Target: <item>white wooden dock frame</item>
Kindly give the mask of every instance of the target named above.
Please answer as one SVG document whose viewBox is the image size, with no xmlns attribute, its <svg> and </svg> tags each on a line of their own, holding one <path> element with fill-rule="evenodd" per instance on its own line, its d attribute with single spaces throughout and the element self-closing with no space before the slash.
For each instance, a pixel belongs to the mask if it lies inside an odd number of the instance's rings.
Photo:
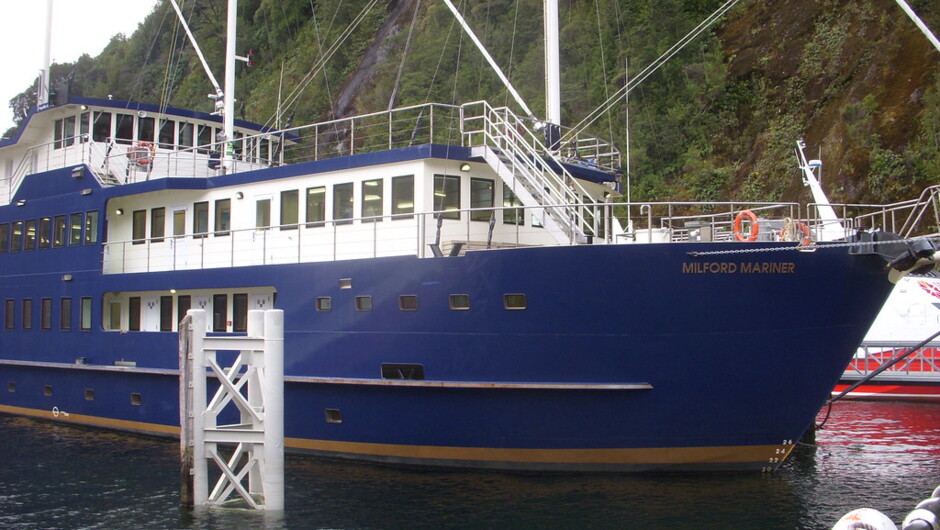
<svg viewBox="0 0 940 530">
<path fill-rule="evenodd" d="M 204 310 L 190 310 L 180 326 L 180 393 L 181 437 L 181 502 L 190 506 L 221 506 L 234 491 L 252 508 L 280 512 L 284 507 L 283 316 L 282 310 L 248 311 L 247 336 L 206 337 L 206 315 Z M 218 425 L 219 414 L 231 405 L 237 408 L 240 424 Z M 237 356 L 230 367 L 220 367 L 216 354 L 220 351 L 236 351 Z M 221 472 L 213 488 L 209 493 L 210 461 L 214 462 Z M 220 386 L 209 402 L 207 393 L 208 377 L 217 379 Z M 220 448 L 231 454 L 226 458 L 220 454 Z"/>
</svg>

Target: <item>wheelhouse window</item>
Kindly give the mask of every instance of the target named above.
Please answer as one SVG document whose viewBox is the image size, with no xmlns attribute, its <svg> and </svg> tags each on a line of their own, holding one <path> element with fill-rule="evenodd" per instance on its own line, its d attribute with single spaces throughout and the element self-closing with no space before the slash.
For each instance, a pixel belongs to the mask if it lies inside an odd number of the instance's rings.
<svg viewBox="0 0 940 530">
<path fill-rule="evenodd" d="M 165 208 L 161 207 L 151 209 L 151 229 L 150 231 L 151 243 L 157 243 L 162 242 L 165 234 Z"/>
<path fill-rule="evenodd" d="M 191 149 L 194 145 L 194 124 L 185 122 L 178 122 L 178 144 L 181 149 Z"/>
<path fill-rule="evenodd" d="M 199 147 L 198 152 L 205 154 L 211 149 L 213 141 L 213 127 L 206 125 L 198 125 L 198 131 L 197 144 Z"/>
<path fill-rule="evenodd" d="M 59 248 L 64 246 L 66 241 L 66 219 L 65 215 L 55 216 L 53 223 L 53 237 L 52 244 L 54 248 Z"/>
<path fill-rule="evenodd" d="M 487 179 L 471 178 L 470 183 L 470 207 L 475 209 L 478 208 L 492 208 L 494 204 L 494 181 Z M 477 210 L 470 212 L 471 220 L 478 221 L 489 221 L 493 213 L 492 210 Z"/>
<path fill-rule="evenodd" d="M 75 141 L 75 128 L 76 120 L 75 116 L 71 116 L 54 121 L 54 149 L 58 149 L 74 145 Z"/>
<path fill-rule="evenodd" d="M 137 139 L 140 141 L 153 143 L 154 139 L 155 125 L 155 119 L 151 117 L 139 117 L 137 127 Z"/>
<path fill-rule="evenodd" d="M 399 219 L 412 218 L 414 211 L 414 175 L 392 177 L 391 199 L 393 219 Z"/>
<path fill-rule="evenodd" d="M 299 211 L 298 196 L 298 190 L 287 190 L 280 193 L 280 230 L 286 230 L 297 229 Z"/>
<path fill-rule="evenodd" d="M 384 195 L 383 191 L 383 179 L 374 179 L 362 181 L 362 196 L 361 201 L 362 217 L 374 217 L 376 218 L 369 221 L 374 222 L 380 221 L 383 214 L 383 199 Z"/>
<path fill-rule="evenodd" d="M 10 235 L 10 224 L 4 223 L 0 225 L 0 253 L 7 253 L 9 249 Z"/>
<path fill-rule="evenodd" d="M 323 186 L 319 187 L 307 188 L 306 209 L 306 219 L 307 227 L 323 226 L 325 220 L 326 200 L 326 190 Z"/>
<path fill-rule="evenodd" d="M 22 250 L 23 236 L 23 221 L 17 221 L 12 223 L 11 242 L 11 252 L 18 252 Z"/>
<path fill-rule="evenodd" d="M 93 115 L 94 121 L 92 127 L 92 139 L 96 142 L 106 142 L 111 136 L 111 129 L 112 117 L 111 113 L 105 112 L 94 112 Z"/>
<path fill-rule="evenodd" d="M 27 220 L 25 223 L 25 229 L 24 250 L 28 251 L 35 250 L 37 237 L 37 220 Z"/>
<path fill-rule="evenodd" d="M 158 147 L 165 149 L 175 149 L 175 136 L 176 122 L 171 120 L 161 119 L 158 132 Z"/>
<path fill-rule="evenodd" d="M 200 238 L 205 237 L 209 230 L 209 202 L 199 202 L 194 204 L 193 233 L 193 238 Z"/>
<path fill-rule="evenodd" d="M 227 236 L 230 234 L 231 226 L 231 199 L 220 199 L 215 202 L 215 236 Z"/>
<path fill-rule="evenodd" d="M 127 114 L 115 114 L 115 119 L 116 123 L 115 128 L 115 142 L 119 144 L 131 144 L 134 139 L 134 116 Z"/>
<path fill-rule="evenodd" d="M 434 200 L 433 207 L 434 211 L 439 211 L 447 213 L 439 214 L 446 219 L 460 219 L 460 177 L 447 175 L 434 175 Z"/>
<path fill-rule="evenodd" d="M 333 219 L 339 224 L 349 224 L 351 221 L 338 222 L 344 220 L 352 219 L 354 215 L 354 210 L 353 183 L 345 183 L 343 184 L 338 184 L 334 186 L 333 209 Z"/>
<path fill-rule="evenodd" d="M 91 211 L 87 211 L 85 217 L 85 229 L 84 244 L 88 245 L 98 243 L 98 237 L 99 213 L 96 209 Z"/>
<path fill-rule="evenodd" d="M 132 242 L 134 245 L 146 243 L 146 210 L 135 210 L 132 214 Z"/>
<path fill-rule="evenodd" d="M 39 249 L 46 249 L 51 247 L 52 219 L 48 217 L 40 218 L 39 227 Z"/>
<path fill-rule="evenodd" d="M 79 246 L 82 242 L 82 231 L 83 217 L 82 213 L 72 213 L 69 218 L 69 246 Z"/>
</svg>

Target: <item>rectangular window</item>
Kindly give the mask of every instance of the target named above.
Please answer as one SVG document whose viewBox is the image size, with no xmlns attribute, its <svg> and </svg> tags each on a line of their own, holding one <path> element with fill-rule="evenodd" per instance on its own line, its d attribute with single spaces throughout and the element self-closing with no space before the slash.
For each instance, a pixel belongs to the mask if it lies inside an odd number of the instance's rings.
<svg viewBox="0 0 940 530">
<path fill-rule="evenodd" d="M 160 122 L 158 137 L 158 147 L 165 149 L 175 149 L 175 134 L 176 122 L 171 120 L 161 119 Z"/>
<path fill-rule="evenodd" d="M 194 238 L 198 238 L 205 237 L 209 230 L 209 202 L 199 202 L 194 204 L 193 235 Z"/>
<path fill-rule="evenodd" d="M 63 145 L 62 142 L 62 121 L 64 121 L 60 119 L 54 121 L 54 140 L 53 144 L 55 149 L 61 149 Z"/>
<path fill-rule="evenodd" d="M 256 229 L 265 229 L 271 226 L 270 219 L 271 201 L 270 197 L 265 199 L 260 199 L 256 201 Z"/>
<path fill-rule="evenodd" d="M 392 183 L 391 198 L 393 219 L 413 218 L 414 209 L 414 175 L 406 175 L 408 176 L 392 177 Z"/>
<path fill-rule="evenodd" d="M 63 145 L 67 147 L 74 145 L 75 141 L 75 130 L 76 120 L 75 116 L 71 116 L 64 119 L 63 124 Z"/>
<path fill-rule="evenodd" d="M 88 141 L 89 126 L 90 114 L 89 112 L 85 112 L 80 115 L 79 130 L 79 141 L 83 143 Z"/>
<path fill-rule="evenodd" d="M 327 312 L 331 311 L 331 297 L 316 297 L 316 311 L 321 312 Z"/>
<path fill-rule="evenodd" d="M 109 319 L 109 329 L 114 330 L 121 330 L 121 318 L 122 314 L 121 305 L 119 302 L 111 302 L 109 306 L 109 312 L 110 310 Z"/>
<path fill-rule="evenodd" d="M 446 212 L 439 215 L 446 219 L 460 219 L 460 177 L 456 176 L 442 175 L 434 175 L 434 199 L 433 210 L 439 212 Z"/>
<path fill-rule="evenodd" d="M 138 117 L 137 136 L 138 141 L 154 143 L 155 119 L 151 117 Z"/>
<path fill-rule="evenodd" d="M 526 309 L 527 305 L 526 298 L 525 294 L 512 293 L 514 294 L 504 294 L 504 308 L 508 310 L 521 310 Z"/>
<path fill-rule="evenodd" d="M 306 211 L 306 227 L 323 226 L 325 220 L 326 200 L 326 192 L 325 187 L 315 187 L 311 188 L 307 188 Z"/>
<path fill-rule="evenodd" d="M 487 179 L 471 178 L 470 183 L 470 207 L 475 209 L 478 208 L 492 208 L 494 204 L 494 181 Z M 471 220 L 478 221 L 489 221 L 493 214 L 492 210 L 471 211 Z"/>
<path fill-rule="evenodd" d="M 281 191 L 280 200 L 280 230 L 296 229 L 298 221 L 298 190 Z"/>
<path fill-rule="evenodd" d="M 194 123 L 178 122 L 178 144 L 181 149 L 187 149 L 191 150 L 194 145 Z"/>
<path fill-rule="evenodd" d="M 59 248 L 65 246 L 66 236 L 66 218 L 63 214 L 54 218 L 53 227 L 53 238 L 52 243 L 54 248 Z"/>
<path fill-rule="evenodd" d="M 0 225 L 0 253 L 7 253 L 9 249 L 10 235 L 10 224 L 4 223 Z"/>
<path fill-rule="evenodd" d="M 173 325 L 173 296 L 160 296 L 160 331 L 172 331 Z"/>
<path fill-rule="evenodd" d="M 69 234 L 68 236 L 69 246 L 76 246 L 81 244 L 82 240 L 82 235 L 83 213 L 74 213 L 69 215 Z"/>
<path fill-rule="evenodd" d="M 183 209 L 173 210 L 173 235 L 177 237 L 185 235 L 185 210 Z"/>
<path fill-rule="evenodd" d="M 151 243 L 157 243 L 162 242 L 165 234 L 165 208 L 161 207 L 151 209 L 151 229 L 150 231 Z"/>
<path fill-rule="evenodd" d="M 181 295 L 177 297 L 177 321 L 182 320 L 187 313 L 191 308 L 191 299 L 190 295 Z"/>
<path fill-rule="evenodd" d="M 66 331 L 71 330 L 71 298 L 62 298 L 60 301 L 60 330 Z"/>
<path fill-rule="evenodd" d="M 238 332 L 247 332 L 248 294 L 246 293 L 237 293 L 233 295 L 233 331 Z"/>
<path fill-rule="evenodd" d="M 366 295 L 364 296 L 355 296 L 355 311 L 372 311 L 373 307 L 373 300 L 371 296 Z"/>
<path fill-rule="evenodd" d="M 84 244 L 88 245 L 98 243 L 99 212 L 96 210 L 86 211 L 85 222 L 85 231 Z"/>
<path fill-rule="evenodd" d="M 383 179 L 374 179 L 362 181 L 362 192 L 361 203 L 362 217 L 376 217 L 369 222 L 382 221 L 383 210 L 384 186 Z"/>
<path fill-rule="evenodd" d="M 129 297 L 129 315 L 128 330 L 135 331 L 139 331 L 141 323 L 141 297 Z"/>
<path fill-rule="evenodd" d="M 333 209 L 333 219 L 339 224 L 348 224 L 352 221 L 339 222 L 339 221 L 353 218 L 354 205 L 353 188 L 353 183 L 346 183 L 342 184 L 338 184 L 334 186 Z"/>
<path fill-rule="evenodd" d="M 91 330 L 92 324 L 92 299 L 89 297 L 81 297 L 81 330 Z"/>
<path fill-rule="evenodd" d="M 5 329 L 14 329 L 15 325 L 15 300 L 7 299 L 5 302 Z"/>
<path fill-rule="evenodd" d="M 119 144 L 131 144 L 134 139 L 134 116 L 127 114 L 115 114 L 115 120 L 116 124 L 115 129 L 115 142 Z"/>
<path fill-rule="evenodd" d="M 228 236 L 231 228 L 231 199 L 220 199 L 215 202 L 215 236 Z"/>
<path fill-rule="evenodd" d="M 227 331 L 227 295 L 223 294 L 213 295 L 213 331 L 218 332 L 223 332 Z"/>
<path fill-rule="evenodd" d="M 211 126 L 203 125 L 198 126 L 197 144 L 199 147 L 198 152 L 205 154 L 212 149 L 213 137 L 213 129 Z"/>
<path fill-rule="evenodd" d="M 503 220 L 504 224 L 524 225 L 524 210 L 520 208 L 514 208 L 512 209 L 503 209 Z M 511 207 L 520 206 L 523 204 L 508 187 L 504 185 L 503 188 L 503 207 Z"/>
<path fill-rule="evenodd" d="M 418 307 L 418 299 L 417 295 L 399 295 L 399 304 L 400 310 L 405 311 L 417 311 Z"/>
<path fill-rule="evenodd" d="M 146 233 L 146 210 L 135 210 L 132 214 L 132 237 L 134 245 L 145 243 Z"/>
<path fill-rule="evenodd" d="M 39 225 L 39 249 L 51 248 L 52 219 L 48 217 L 40 218 Z"/>
<path fill-rule="evenodd" d="M 451 310 L 470 310 L 470 298 L 468 294 L 451 294 L 449 297 L 449 306 Z"/>
<path fill-rule="evenodd" d="M 18 252 L 22 250 L 23 236 L 23 221 L 17 221 L 12 223 L 11 244 L 11 252 Z"/>
<path fill-rule="evenodd" d="M 94 121 L 92 127 L 92 139 L 96 142 L 106 142 L 111 136 L 111 130 L 112 114 L 107 112 L 94 112 L 93 115 Z"/>
<path fill-rule="evenodd" d="M 48 298 L 42 298 L 41 301 L 41 330 L 51 330 L 52 324 L 52 300 Z"/>
<path fill-rule="evenodd" d="M 32 329 L 32 299 L 24 299 L 22 302 L 22 325 L 23 329 Z"/>
<path fill-rule="evenodd" d="M 37 235 L 37 220 L 27 220 L 25 223 L 25 229 L 24 250 L 29 251 L 36 249 Z"/>
<path fill-rule="evenodd" d="M 381 366 L 381 375 L 383 379 L 406 380 L 425 380 L 423 365 L 417 364 L 399 364 L 383 363 Z"/>
</svg>

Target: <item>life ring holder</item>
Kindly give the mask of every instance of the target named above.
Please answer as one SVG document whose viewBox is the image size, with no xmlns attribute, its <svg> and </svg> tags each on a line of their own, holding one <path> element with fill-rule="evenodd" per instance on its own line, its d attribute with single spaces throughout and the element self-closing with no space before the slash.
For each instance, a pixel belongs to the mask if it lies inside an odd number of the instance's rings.
<svg viewBox="0 0 940 530">
<path fill-rule="evenodd" d="M 756 241 L 760 230 L 757 216 L 750 210 L 741 210 L 736 216 L 734 220 L 733 229 L 734 236 L 737 241 Z M 746 217 L 750 223 L 750 233 L 746 237 L 741 230 L 743 221 Z"/>
<path fill-rule="evenodd" d="M 152 143 L 144 141 L 139 141 L 134 144 L 129 157 L 139 166 L 150 166 L 152 163 L 155 150 L 154 146 Z"/>
</svg>

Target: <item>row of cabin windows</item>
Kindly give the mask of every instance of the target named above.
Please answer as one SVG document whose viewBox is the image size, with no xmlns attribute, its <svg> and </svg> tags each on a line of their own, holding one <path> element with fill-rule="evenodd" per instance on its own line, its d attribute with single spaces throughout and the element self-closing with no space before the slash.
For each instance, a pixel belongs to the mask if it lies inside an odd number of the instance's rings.
<svg viewBox="0 0 940 530">
<path fill-rule="evenodd" d="M 160 331 L 173 331 L 174 320 L 180 319 L 192 308 L 192 297 L 188 295 L 177 295 L 174 303 L 174 296 L 163 296 L 159 298 Z M 231 295 L 232 311 L 232 330 L 236 332 L 247 332 L 248 303 L 248 293 L 235 293 Z M 227 332 L 229 298 L 227 294 L 214 294 L 212 298 L 212 310 L 213 314 L 212 327 L 213 332 Z M 127 299 L 128 305 L 128 331 L 140 331 L 142 327 L 142 297 L 132 296 Z M 110 313 L 109 330 L 120 330 L 122 313 L 121 302 L 114 301 L 110 305 Z M 176 310 L 178 319 L 174 319 L 174 305 Z"/>
<path fill-rule="evenodd" d="M 503 294 L 503 304 L 505 310 L 523 310 L 527 308 L 526 294 L 520 293 Z M 470 310 L 470 296 L 466 294 L 451 294 L 448 301 L 450 310 L 461 311 Z M 399 295 L 399 310 L 404 311 L 418 311 L 418 295 Z M 356 311 L 365 312 L 372 311 L 374 307 L 372 295 L 355 296 L 354 307 Z M 332 311 L 332 297 L 325 296 L 316 298 L 316 312 L 327 312 Z"/>
<path fill-rule="evenodd" d="M 202 147 L 198 151 L 204 153 L 208 152 L 207 147 L 216 141 L 220 129 L 212 126 L 162 118 L 158 120 L 152 117 L 143 117 L 133 114 L 102 112 L 81 112 L 76 123 L 76 116 L 65 117 L 54 122 L 54 148 L 59 149 L 71 146 L 91 132 L 92 141 L 106 142 L 112 139 L 119 144 L 131 144 L 137 141 L 151 143 L 163 149 L 191 149 L 195 147 Z M 234 132 L 235 156 L 246 153 L 248 157 L 267 161 L 272 152 L 270 139 L 252 138 L 242 141 L 244 134 L 240 132 Z"/>
<path fill-rule="evenodd" d="M 193 206 L 192 233 L 197 237 L 205 237 L 210 231 L 210 218 L 215 220 L 211 230 L 215 236 L 228 236 L 231 229 L 231 198 L 214 200 L 213 215 L 210 217 L 210 201 L 196 202 Z M 460 176 L 434 175 L 435 210 L 448 212 L 441 215 L 447 219 L 460 219 Z M 414 215 L 414 175 L 391 177 L 391 214 L 394 220 L 410 218 Z M 361 182 L 361 214 L 367 221 L 380 222 L 384 214 L 385 179 L 372 179 Z M 303 209 L 305 227 L 323 226 L 327 220 L 327 186 L 306 188 Z M 354 217 L 354 182 L 332 185 L 333 205 L 331 219 L 339 224 L 351 222 Z M 283 230 L 296 229 L 301 222 L 300 189 L 281 191 L 280 196 L 279 226 Z M 470 208 L 492 208 L 494 204 L 494 180 L 470 178 Z M 161 242 L 166 233 L 166 208 L 158 207 L 149 210 L 149 236 L 151 244 Z M 134 244 L 144 244 L 148 237 L 148 211 L 143 209 L 132 212 L 132 239 Z M 271 227 L 272 197 L 257 199 L 255 203 L 255 227 L 261 229 Z M 185 235 L 185 210 L 174 210 L 172 222 L 172 236 Z M 521 210 L 509 209 L 503 211 L 504 224 L 523 224 Z M 509 189 L 503 187 L 503 206 L 522 206 L 520 202 Z M 489 222 L 491 211 L 470 211 L 470 220 Z"/>
<path fill-rule="evenodd" d="M 95 244 L 98 242 L 98 233 L 99 213 L 96 209 L 84 213 L 80 212 L 64 215 L 4 223 L 0 223 L 0 253 L 27 251 L 42 249 Z"/>
<path fill-rule="evenodd" d="M 73 308 L 72 297 L 59 298 L 58 323 L 59 329 L 63 331 L 73 330 Z M 39 330 L 52 330 L 54 319 L 52 298 L 41 298 L 39 302 Z M 30 298 L 20 300 L 20 318 L 21 328 L 25 330 L 34 329 L 35 316 L 34 305 L 34 300 Z M 92 298 L 83 296 L 80 301 L 79 325 L 81 330 L 86 331 L 91 329 L 92 321 Z M 17 315 L 17 301 L 13 299 L 6 299 L 4 306 L 4 329 L 9 330 L 16 329 Z"/>
<path fill-rule="evenodd" d="M 133 392 L 130 395 L 130 404 L 134 406 L 140 406 L 142 403 L 141 393 Z M 85 388 L 83 393 L 85 401 L 95 401 L 95 390 L 90 388 Z M 43 395 L 47 397 L 53 397 L 53 385 L 43 385 Z M 8 381 L 8 393 L 17 393 L 17 385 L 15 381 Z"/>
</svg>

